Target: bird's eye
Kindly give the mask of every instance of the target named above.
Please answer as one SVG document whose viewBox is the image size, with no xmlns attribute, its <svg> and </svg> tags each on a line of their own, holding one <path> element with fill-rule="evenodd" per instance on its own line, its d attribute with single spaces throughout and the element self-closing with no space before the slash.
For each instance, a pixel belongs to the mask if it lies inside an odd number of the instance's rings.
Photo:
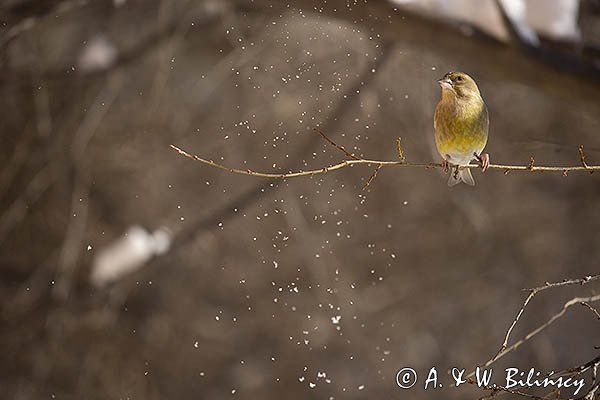
<svg viewBox="0 0 600 400">
<path fill-rule="evenodd" d="M 459 82 L 463 82 L 464 78 L 463 77 L 459 75 L 459 76 L 456 77 L 456 81 Z"/>
</svg>

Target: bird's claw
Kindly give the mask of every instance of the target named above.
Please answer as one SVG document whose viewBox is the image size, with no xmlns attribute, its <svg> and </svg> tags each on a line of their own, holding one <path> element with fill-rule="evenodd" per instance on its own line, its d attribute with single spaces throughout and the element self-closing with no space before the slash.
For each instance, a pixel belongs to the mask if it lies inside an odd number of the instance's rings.
<svg viewBox="0 0 600 400">
<path fill-rule="evenodd" d="M 444 173 L 448 173 L 449 171 L 450 164 L 449 163 L 446 159 L 443 159 L 442 164 L 441 162 L 442 169 Z"/>
<path fill-rule="evenodd" d="M 485 153 L 481 155 L 482 172 L 485 172 L 488 168 L 490 164 L 490 157 L 488 153 Z"/>
<path fill-rule="evenodd" d="M 488 168 L 490 164 L 490 157 L 488 153 L 484 153 L 480 156 L 475 153 L 474 154 L 476 158 L 479 162 L 481 166 L 482 170 L 482 172 L 485 172 Z"/>
</svg>

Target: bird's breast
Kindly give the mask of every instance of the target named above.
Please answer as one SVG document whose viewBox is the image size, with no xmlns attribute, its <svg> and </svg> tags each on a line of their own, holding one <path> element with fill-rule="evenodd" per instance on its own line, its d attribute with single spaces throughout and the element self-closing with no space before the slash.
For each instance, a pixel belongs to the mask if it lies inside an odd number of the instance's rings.
<svg viewBox="0 0 600 400">
<path fill-rule="evenodd" d="M 488 117 L 487 110 L 483 102 L 480 98 L 475 100 L 462 102 L 458 100 L 448 99 L 443 98 L 437 105 L 434 118 L 436 145 L 441 156 L 444 157 L 448 154 L 462 155 L 469 156 L 476 152 L 482 151 L 486 144 L 488 131 Z"/>
</svg>

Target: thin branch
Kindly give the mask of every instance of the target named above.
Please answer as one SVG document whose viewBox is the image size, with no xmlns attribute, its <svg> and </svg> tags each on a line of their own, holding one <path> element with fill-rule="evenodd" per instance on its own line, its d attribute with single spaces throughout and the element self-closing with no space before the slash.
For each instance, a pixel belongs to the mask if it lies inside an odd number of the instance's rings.
<svg viewBox="0 0 600 400">
<path fill-rule="evenodd" d="M 493 359 L 495 361 L 503 351 L 507 348 L 509 339 L 511 334 L 513 330 L 523 313 L 525 309 L 529 303 L 538 292 L 534 290 L 532 290 L 524 301 L 523 305 L 516 316 L 508 330 L 505 336 L 503 343 Z"/>
<path fill-rule="evenodd" d="M 546 282 L 544 286 L 528 289 L 529 293 L 522 306 L 508 330 L 505 336 L 503 343 L 494 358 L 494 362 L 501 353 L 506 349 L 511 334 L 513 330 L 527 306 L 534 296 L 540 292 L 547 289 L 571 285 L 583 285 L 600 279 L 600 275 L 595 276 L 588 276 L 584 278 L 567 280 L 559 282 L 551 283 Z"/>
<path fill-rule="evenodd" d="M 581 164 L 586 168 L 589 168 L 588 164 L 586 162 L 586 158 L 584 152 L 583 145 L 580 145 L 578 149 L 580 157 Z"/>
<path fill-rule="evenodd" d="M 546 322 L 509 347 L 508 344 L 512 331 L 521 317 L 525 309 L 535 295 L 545 290 L 552 288 L 574 285 L 584 285 L 591 282 L 600 281 L 600 275 L 588 276 L 583 278 L 566 280 L 552 283 L 546 282 L 544 286 L 529 289 L 525 289 L 530 292 L 508 330 L 505 336 L 502 346 L 495 356 L 493 357 L 484 364 L 484 367 L 488 367 L 507 354 L 515 350 L 524 343 L 544 330 L 558 319 L 564 315 L 568 308 L 576 304 L 595 302 L 600 300 L 600 295 L 583 298 L 579 297 L 572 299 L 563 305 L 562 309 L 558 313 L 554 315 Z M 476 373 L 472 371 L 465 377 L 470 378 Z"/>
<path fill-rule="evenodd" d="M 593 400 L 598 389 L 600 389 L 600 383 L 598 380 L 598 368 L 599 364 L 597 362 L 593 367 L 592 372 L 593 370 L 593 378 L 592 382 L 593 386 L 585 397 L 585 400 Z"/>
<path fill-rule="evenodd" d="M 360 160 L 360 158 L 353 153 L 351 153 L 343 146 L 336 143 L 320 130 L 316 128 L 313 128 L 314 131 L 320 134 L 320 136 L 324 139 L 330 144 L 339 150 L 343 153 L 348 157 L 354 160 Z M 360 191 L 365 191 L 370 185 L 377 176 L 379 171 L 383 167 L 379 163 L 376 168 Z M 400 146 L 400 138 L 398 138 L 397 145 L 398 151 L 401 159 L 401 161 L 403 157 L 402 150 Z"/>
<path fill-rule="evenodd" d="M 572 299 L 565 303 L 559 312 L 555 314 L 547 321 L 543 324 L 539 326 L 524 337 L 502 351 L 495 357 L 486 363 L 483 367 L 487 367 L 500 358 L 513 351 L 532 338 L 544 330 L 564 315 L 571 306 L 585 302 L 591 302 L 600 301 L 600 295 L 594 295 L 596 296 L 582 297 L 577 297 Z"/>
<path fill-rule="evenodd" d="M 377 177 L 379 170 L 383 167 L 381 166 L 383 165 L 379 164 L 374 171 L 365 184 L 362 188 L 361 191 L 365 191 L 376 177 Z"/>
<path fill-rule="evenodd" d="M 229 167 L 188 152 L 174 145 L 170 145 L 170 147 L 185 157 L 201 162 L 207 165 L 227 171 L 231 173 L 265 178 L 278 179 L 282 179 L 321 174 L 349 167 L 356 164 L 377 165 L 381 167 L 396 167 L 419 168 L 431 169 L 432 168 L 442 168 L 442 164 L 438 163 L 409 163 L 401 161 L 393 161 L 377 160 L 358 158 L 333 142 L 325 136 L 320 131 L 316 131 L 323 135 L 327 141 L 338 148 L 346 154 L 353 158 L 352 160 L 345 160 L 337 164 L 330 165 L 319 169 L 311 170 L 303 170 L 286 172 L 262 172 L 249 169 L 245 170 Z M 552 172 L 558 172 L 566 176 L 568 172 L 580 172 L 585 171 L 589 172 L 600 171 L 600 165 L 572 166 L 535 166 L 533 157 L 532 156 L 529 165 L 517 165 L 489 164 L 488 169 L 503 170 L 505 174 L 509 171 Z M 481 165 L 470 164 L 458 166 L 462 169 L 465 168 L 476 169 L 481 168 Z"/>
<path fill-rule="evenodd" d="M 535 160 L 533 156 L 531 156 L 530 159 L 530 161 L 527 167 L 528 170 L 533 171 L 535 167 L 534 168 Z M 564 174 L 564 171 L 563 172 Z"/>
<path fill-rule="evenodd" d="M 486 368 L 500 358 L 516 349 L 521 345 L 544 330 L 553 323 L 564 315 L 568 309 L 574 305 L 591 302 L 600 301 L 600 295 L 585 297 L 576 297 L 566 302 L 558 313 L 554 314 L 549 320 L 503 351 L 486 363 L 483 367 Z M 526 393 L 513 391 L 497 385 L 492 386 L 484 386 L 484 390 L 492 390 L 493 392 L 501 391 L 506 392 L 520 396 L 535 399 L 543 400 L 548 397 L 541 397 Z M 598 363 L 599 357 L 598 357 L 581 366 L 573 368 L 567 371 L 562 371 L 574 375 L 578 375 L 585 372 L 592 366 L 596 371 Z M 466 377 L 470 383 L 476 371 L 473 371 Z M 598 389 L 593 387 L 584 398 L 587 400 L 590 392 L 594 392 Z M 593 400 L 593 395 L 589 398 Z M 557 375 L 557 373 L 552 376 Z"/>
<path fill-rule="evenodd" d="M 557 372 L 548 375 L 549 378 L 553 379 L 560 377 L 570 376 L 572 377 L 580 375 L 592 369 L 594 373 L 593 377 L 592 386 L 588 393 L 578 399 L 582 400 L 593 399 L 593 393 L 599 388 L 594 385 L 597 368 L 600 363 L 600 356 L 599 356 L 591 360 L 580 366 Z M 547 394 L 543 397 L 511 389 L 495 384 L 489 385 L 481 385 L 480 387 L 484 390 L 492 392 L 487 396 L 480 398 L 480 400 L 493 398 L 500 393 L 509 393 L 518 396 L 539 400 L 545 400 L 549 399 L 551 394 L 557 393 L 556 389 Z M 474 379 L 470 378 L 466 382 L 475 386 L 477 383 Z M 555 398 L 560 400 L 558 393 Z M 592 396 L 590 397 L 591 392 Z"/>
<path fill-rule="evenodd" d="M 594 313 L 597 319 L 600 320 L 600 314 L 597 309 L 592 306 L 589 303 L 585 302 L 584 302 L 579 303 L 583 306 L 587 307 L 590 311 Z"/>
<path fill-rule="evenodd" d="M 320 134 L 322 138 L 323 138 L 330 144 L 338 149 L 342 152 L 348 157 L 355 160 L 360 160 L 360 158 L 353 153 L 351 153 L 345 149 L 345 147 L 336 143 L 327 136 L 320 130 L 316 128 L 313 128 L 314 131 Z"/>
<path fill-rule="evenodd" d="M 588 393 L 585 397 L 584 399 L 587 400 L 594 400 L 596 393 L 600 388 L 600 384 L 596 384 Z"/>
<path fill-rule="evenodd" d="M 283 179 L 304 176 L 308 176 L 325 173 L 337 170 L 357 164 L 380 165 L 383 167 L 396 166 L 402 166 L 420 168 L 430 168 L 441 167 L 441 165 L 436 163 L 420 164 L 405 164 L 395 161 L 384 161 L 363 159 L 353 160 L 346 160 L 339 163 L 315 170 L 303 170 L 284 173 L 274 173 L 260 172 L 249 169 L 244 170 L 228 167 L 200 157 L 197 155 L 189 153 L 173 145 L 169 146 L 185 157 L 201 162 L 210 166 L 224 170 L 233 173 L 258 177 L 278 179 Z"/>
</svg>

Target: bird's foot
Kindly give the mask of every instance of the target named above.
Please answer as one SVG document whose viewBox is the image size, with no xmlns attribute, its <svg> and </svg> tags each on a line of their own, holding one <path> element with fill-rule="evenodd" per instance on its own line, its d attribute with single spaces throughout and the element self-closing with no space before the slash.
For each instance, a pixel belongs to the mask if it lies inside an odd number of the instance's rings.
<svg viewBox="0 0 600 400">
<path fill-rule="evenodd" d="M 450 166 L 449 162 L 445 159 L 444 159 L 441 164 L 443 172 L 446 173 L 448 173 L 450 168 Z"/>
<path fill-rule="evenodd" d="M 481 155 L 482 172 L 485 172 L 488 168 L 490 164 L 490 157 L 488 153 L 485 153 Z"/>
<path fill-rule="evenodd" d="M 490 157 L 488 153 L 484 153 L 480 156 L 475 153 L 474 154 L 476 158 L 479 162 L 481 166 L 482 170 L 482 172 L 485 172 L 488 168 L 490 164 Z"/>
</svg>

